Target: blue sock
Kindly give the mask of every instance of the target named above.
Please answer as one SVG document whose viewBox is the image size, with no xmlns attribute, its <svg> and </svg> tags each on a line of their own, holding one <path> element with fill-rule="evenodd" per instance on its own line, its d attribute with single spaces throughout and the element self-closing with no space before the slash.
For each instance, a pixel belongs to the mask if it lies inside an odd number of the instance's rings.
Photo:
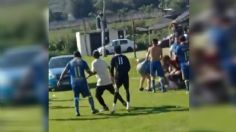
<svg viewBox="0 0 236 132">
<path fill-rule="evenodd" d="M 78 113 L 79 115 L 79 98 L 74 98 L 75 107 L 77 115 Z"/>
<path fill-rule="evenodd" d="M 88 100 L 92 111 L 96 110 L 95 109 L 94 102 L 92 97 L 88 97 L 90 98 Z"/>
</svg>

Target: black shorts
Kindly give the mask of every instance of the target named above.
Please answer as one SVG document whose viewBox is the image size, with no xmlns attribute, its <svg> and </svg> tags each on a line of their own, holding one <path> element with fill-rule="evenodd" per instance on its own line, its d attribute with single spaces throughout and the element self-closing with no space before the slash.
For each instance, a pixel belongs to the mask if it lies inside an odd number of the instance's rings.
<svg viewBox="0 0 236 132">
<path fill-rule="evenodd" d="M 115 78 L 115 82 L 117 86 L 117 88 L 119 88 L 123 85 L 125 89 L 129 89 L 129 77 L 122 77 L 124 78 L 120 77 L 119 78 Z"/>
<path fill-rule="evenodd" d="M 110 85 L 101 86 L 97 86 L 96 91 L 96 95 L 102 95 L 103 94 L 105 90 L 107 90 L 111 93 L 114 94 L 115 90 L 112 84 L 108 84 Z"/>
</svg>

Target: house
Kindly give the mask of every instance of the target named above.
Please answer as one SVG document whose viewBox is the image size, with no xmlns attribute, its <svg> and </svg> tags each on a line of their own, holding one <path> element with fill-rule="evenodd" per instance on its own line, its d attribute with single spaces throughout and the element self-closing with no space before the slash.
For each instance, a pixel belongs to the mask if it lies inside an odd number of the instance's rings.
<svg viewBox="0 0 236 132">
<path fill-rule="evenodd" d="M 101 35 L 101 31 L 97 30 L 99 31 L 93 31 L 85 34 L 82 32 L 77 32 L 76 35 L 77 47 L 79 51 L 80 51 L 82 55 L 92 55 L 92 52 L 98 48 L 102 46 Z M 110 29 L 105 32 L 105 44 L 107 44 L 111 42 L 112 40 L 117 39 L 121 39 L 126 38 L 126 30 L 118 30 Z"/>
</svg>

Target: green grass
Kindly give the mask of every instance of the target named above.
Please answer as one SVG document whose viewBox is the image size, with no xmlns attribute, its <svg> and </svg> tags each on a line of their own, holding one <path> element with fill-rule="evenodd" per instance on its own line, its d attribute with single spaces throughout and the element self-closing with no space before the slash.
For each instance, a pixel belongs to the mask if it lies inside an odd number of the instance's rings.
<svg viewBox="0 0 236 132">
<path fill-rule="evenodd" d="M 128 56 L 132 65 L 132 69 L 130 72 L 130 80 L 131 102 L 131 112 L 127 112 L 123 106 L 119 102 L 117 108 L 117 112 L 115 115 L 111 115 L 107 112 L 96 115 L 92 115 L 86 98 L 80 100 L 80 109 L 81 117 L 76 117 L 75 114 L 73 104 L 73 95 L 72 91 L 63 91 L 55 93 L 56 97 L 52 98 L 52 93 L 49 94 L 50 99 L 49 106 L 49 132 L 57 132 L 61 131 L 66 132 L 91 132 L 95 131 L 100 132 L 163 132 L 183 132 L 188 131 L 188 116 L 189 112 L 188 99 L 188 95 L 185 94 L 185 91 L 171 91 L 171 90 L 166 93 L 159 93 L 138 92 L 139 76 L 136 71 L 136 62 L 133 58 L 133 54 L 128 54 Z M 106 91 L 103 96 L 107 104 L 111 109 L 113 98 L 114 97 L 107 92 Z M 89 82 L 92 94 L 93 96 L 95 93 L 95 84 L 96 80 L 95 77 L 91 77 L 88 81 Z M 142 58 L 145 53 L 143 52 L 139 52 L 137 57 Z M 93 59 L 89 57 L 85 57 L 85 59 L 89 64 Z M 95 104 L 98 109 L 102 107 L 99 104 L 95 98 Z M 125 93 L 123 88 L 121 88 L 120 92 L 125 99 Z M 108 62 L 111 58 L 106 56 L 105 60 Z"/>
</svg>

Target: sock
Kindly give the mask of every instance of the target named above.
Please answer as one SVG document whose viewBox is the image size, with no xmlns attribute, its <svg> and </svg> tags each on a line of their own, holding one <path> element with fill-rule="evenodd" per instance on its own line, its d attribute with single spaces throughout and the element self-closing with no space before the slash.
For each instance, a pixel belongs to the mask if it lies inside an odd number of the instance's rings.
<svg viewBox="0 0 236 132">
<path fill-rule="evenodd" d="M 152 87 L 154 91 L 156 91 L 155 84 L 155 80 L 152 80 Z"/>
<path fill-rule="evenodd" d="M 117 110 L 116 109 L 116 105 L 117 104 L 113 103 L 113 111 Z"/>
<path fill-rule="evenodd" d="M 186 80 L 185 81 L 186 90 L 189 91 L 189 82 L 190 81 Z"/>
<path fill-rule="evenodd" d="M 126 110 L 127 109 L 128 111 L 129 107 L 129 102 L 127 102 Z"/>
<path fill-rule="evenodd" d="M 94 111 L 95 110 L 94 101 L 92 97 L 88 97 L 90 98 L 88 100 L 92 111 Z"/>
<path fill-rule="evenodd" d="M 76 113 L 79 114 L 79 98 L 74 98 L 74 102 Z"/>
<path fill-rule="evenodd" d="M 165 85 L 164 80 L 162 77 L 160 80 L 161 90 L 165 91 L 163 90 L 165 90 L 165 86 L 163 85 Z"/>
</svg>

